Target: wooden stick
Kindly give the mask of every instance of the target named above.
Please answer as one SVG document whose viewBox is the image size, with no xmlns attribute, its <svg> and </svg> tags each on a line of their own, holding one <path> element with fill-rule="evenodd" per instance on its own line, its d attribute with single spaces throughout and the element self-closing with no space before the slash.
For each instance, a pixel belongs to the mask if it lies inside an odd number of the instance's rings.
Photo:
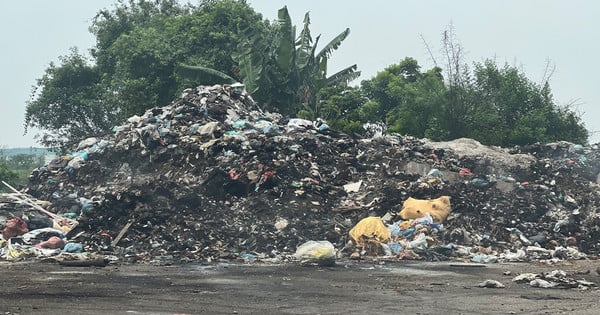
<svg viewBox="0 0 600 315">
<path fill-rule="evenodd" d="M 115 239 L 112 241 L 111 246 L 115 246 L 120 240 L 124 235 L 133 223 L 133 220 L 130 220 L 122 229 Z"/>
<path fill-rule="evenodd" d="M 89 267 L 93 266 L 104 267 L 108 264 L 108 260 L 104 258 L 95 258 L 97 259 L 79 260 L 65 260 L 59 261 L 59 264 L 63 266 L 80 267 Z"/>
<path fill-rule="evenodd" d="M 14 192 L 24 199 L 27 204 L 35 208 L 39 211 L 49 216 L 54 219 L 59 218 L 61 218 L 59 216 L 53 213 L 46 210 L 42 207 L 37 204 L 23 193 L 17 190 L 13 187 L 4 181 L 1 182 Z"/>
<path fill-rule="evenodd" d="M 46 210 L 42 207 L 35 203 L 34 201 L 27 197 L 27 195 L 19 191 L 4 181 L 1 182 L 5 185 L 18 195 L 13 197 L 20 197 L 24 199 L 23 201 L 30 206 L 47 215 L 58 223 L 59 226 L 68 226 L 69 232 L 79 224 L 76 220 L 69 219 L 59 215 L 53 213 Z"/>
</svg>

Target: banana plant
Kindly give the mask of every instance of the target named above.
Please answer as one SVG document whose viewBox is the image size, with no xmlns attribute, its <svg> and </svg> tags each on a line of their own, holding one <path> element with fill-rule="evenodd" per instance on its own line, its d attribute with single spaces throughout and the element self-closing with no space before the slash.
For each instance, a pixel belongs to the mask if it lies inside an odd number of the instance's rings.
<svg viewBox="0 0 600 315">
<path fill-rule="evenodd" d="M 320 35 L 313 40 L 310 31 L 310 17 L 308 12 L 304 15 L 303 28 L 296 37 L 296 28 L 293 24 L 286 6 L 278 10 L 278 19 L 271 26 L 266 33 L 246 33 L 243 39 L 238 43 L 237 52 L 231 55 L 239 67 L 239 75 L 242 79 L 247 89 L 253 96 L 265 109 L 274 110 L 286 115 L 295 115 L 299 110 L 308 108 L 316 117 L 318 113 L 318 92 L 325 87 L 349 82 L 359 77 L 360 73 L 355 64 L 327 77 L 327 64 L 332 52 L 338 49 L 342 42 L 350 34 L 350 28 L 346 29 L 338 35 L 317 52 L 317 47 Z M 209 75 L 215 75 L 223 81 L 232 77 L 223 73 L 207 72 L 206 68 L 181 65 L 179 74 L 188 76 L 200 72 L 205 77 Z"/>
</svg>

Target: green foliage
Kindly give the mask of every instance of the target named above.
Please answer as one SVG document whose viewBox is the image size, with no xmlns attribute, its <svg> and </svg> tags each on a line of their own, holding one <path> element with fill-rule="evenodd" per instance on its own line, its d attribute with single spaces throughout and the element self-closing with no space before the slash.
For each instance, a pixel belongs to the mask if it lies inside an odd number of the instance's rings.
<svg viewBox="0 0 600 315">
<path fill-rule="evenodd" d="M 361 123 L 373 123 L 386 126 L 388 131 L 436 140 L 448 140 L 464 137 L 472 138 L 489 145 L 509 146 L 540 142 L 550 142 L 560 140 L 586 144 L 589 135 L 582 123 L 580 116 L 569 107 L 560 107 L 554 103 L 548 82 L 541 86 L 531 81 L 515 67 L 507 65 L 501 68 L 494 62 L 490 60 L 480 63 L 475 63 L 473 72 L 458 60 L 459 52 L 447 52 L 450 56 L 446 73 L 451 77 L 444 79 L 441 68 L 435 67 L 422 73 L 417 61 L 411 58 L 406 58 L 399 63 L 388 67 L 369 80 L 363 80 L 360 93 L 369 101 L 359 102 L 359 107 L 355 110 Z M 335 95 L 330 95 L 328 101 L 334 103 L 338 100 Z M 336 118 L 339 123 L 346 120 Z"/>
<path fill-rule="evenodd" d="M 226 0 L 216 1 L 202 1 L 196 8 L 190 5 L 183 7 L 176 1 L 165 0 L 152 2 L 146 1 L 135 2 L 130 0 L 128 5 L 123 3 L 116 10 L 99 14 L 94 21 L 92 30 L 98 39 L 98 48 L 94 52 L 101 72 L 106 73 L 102 82 L 107 87 L 105 96 L 122 109 L 122 118 L 139 113 L 146 109 L 169 103 L 183 88 L 200 84 L 226 83 L 225 79 L 213 76 L 208 79 L 219 78 L 215 81 L 208 82 L 202 77 L 179 76 L 182 64 L 192 64 L 201 69 L 217 69 L 234 77 L 239 77 L 239 71 L 231 56 L 237 48 L 241 30 L 249 30 L 260 34 L 265 28 L 261 15 L 257 13 L 243 1 Z"/>
<path fill-rule="evenodd" d="M 505 65 L 500 69 L 494 61 L 487 60 L 483 63 L 475 63 L 474 80 L 469 89 L 475 106 L 471 111 L 467 125 L 470 132 L 466 135 L 484 143 L 504 146 L 519 145 L 537 142 L 548 142 L 562 140 L 578 143 L 587 143 L 588 134 L 576 113 L 567 108 L 560 107 L 554 103 L 548 82 L 541 86 L 530 80 L 514 66 Z"/>
<path fill-rule="evenodd" d="M 296 29 L 292 22 L 286 6 L 278 11 L 278 20 L 270 26 L 266 33 L 245 32 L 246 36 L 239 46 L 237 52 L 233 57 L 239 64 L 243 81 L 255 98 L 265 109 L 274 110 L 286 115 L 294 115 L 300 111 L 300 115 L 309 118 L 315 118 L 319 115 L 320 107 L 319 91 L 329 86 L 347 83 L 360 75 L 355 65 L 346 68 L 331 76 L 327 77 L 327 61 L 331 54 L 349 34 L 350 30 L 346 29 L 329 42 L 317 53 L 316 51 L 320 37 L 316 37 L 314 42 L 310 32 L 310 18 L 308 13 L 305 14 L 302 31 L 296 37 Z"/>
<path fill-rule="evenodd" d="M 23 185 L 27 184 L 29 175 L 34 168 L 44 165 L 45 161 L 43 155 L 29 154 L 16 154 L 11 156 L 0 156 L 0 181 L 5 181 L 14 186 Z M 0 185 L 0 192 L 5 185 Z"/>
<path fill-rule="evenodd" d="M 363 128 L 363 124 L 370 120 L 365 120 L 363 116 L 364 105 L 367 101 L 359 87 L 351 87 L 343 84 L 324 88 L 319 92 L 319 97 L 321 101 L 319 116 L 325 120 L 332 129 L 339 130 L 346 133 L 364 135 L 367 131 Z M 312 119 L 313 115 L 306 118 Z"/>
<path fill-rule="evenodd" d="M 61 65 L 50 64 L 42 78 L 38 80 L 33 90 L 31 99 L 27 104 L 25 119 L 25 128 L 38 128 L 44 132 L 38 140 L 44 145 L 50 147 L 59 147 L 73 144 L 80 138 L 100 133 L 109 128 L 115 115 L 115 109 L 101 99 L 101 91 L 97 88 L 101 74 L 74 48 L 69 56 L 60 57 Z"/>
<path fill-rule="evenodd" d="M 74 49 L 69 56 L 62 57 L 59 65 L 51 64 L 37 84 L 28 105 L 25 123 L 28 128 L 39 128 L 43 133 L 39 142 L 46 146 L 67 148 L 84 137 L 106 132 L 126 118 L 150 108 L 167 104 L 185 88 L 199 84 L 198 77 L 187 79 L 179 76 L 177 70 L 181 64 L 193 64 L 203 68 L 221 69 L 237 79 L 240 71 L 230 55 L 237 49 L 241 30 L 256 33 L 262 33 L 266 28 L 261 15 L 255 12 L 245 1 L 227 0 L 203 0 L 196 6 L 179 4 L 177 0 L 130 1 L 119 1 L 114 9 L 100 11 L 93 20 L 90 30 L 96 37 L 96 45 L 91 51 L 92 60 L 88 61 Z M 211 84 L 224 83 L 215 80 Z"/>
<path fill-rule="evenodd" d="M 326 87 L 349 82 L 359 76 L 355 64 L 327 77 L 327 60 L 349 34 L 348 28 L 316 52 L 319 36 L 313 41 L 309 30 L 310 18 L 307 12 L 299 37 L 285 6 L 278 13 L 278 20 L 272 24 L 265 22 L 245 1 L 225 0 L 204 0 L 197 6 L 181 5 L 176 0 L 136 1 L 119 1 L 114 9 L 98 12 L 89 30 L 96 36 L 97 44 L 91 51 L 92 60 L 88 60 L 74 49 L 70 55 L 62 57 L 59 65 L 51 64 L 37 84 L 27 107 L 25 126 L 42 130 L 40 141 L 45 146 L 67 149 L 82 138 L 107 132 L 122 120 L 150 108 L 167 104 L 184 88 L 198 84 L 227 83 L 242 79 L 257 101 L 269 109 L 291 116 L 303 108 L 307 117 L 317 118 L 320 111 L 319 91 Z"/>
<path fill-rule="evenodd" d="M 13 170 L 23 170 L 30 171 L 37 167 L 44 165 L 44 156 L 31 154 L 17 154 L 10 157 L 3 158 L 4 164 L 9 168 Z"/>
<path fill-rule="evenodd" d="M 61 57 L 58 65 L 52 63 L 37 82 L 26 108 L 25 127 L 42 130 L 38 138 L 44 146 L 67 149 L 83 138 L 107 132 L 125 118 L 150 108 L 167 104 L 185 88 L 199 84 L 228 83 L 241 80 L 263 108 L 291 116 L 297 115 L 307 119 L 324 118 L 332 128 L 349 133 L 370 134 L 363 126 L 437 140 L 447 140 L 468 136 L 487 144 L 507 146 L 530 143 L 563 140 L 585 144 L 589 135 L 578 113 L 570 106 L 559 106 L 554 102 L 548 81 L 541 85 L 535 84 L 516 68 L 507 65 L 500 67 L 491 60 L 473 64 L 473 71 L 463 60 L 463 51 L 450 28 L 442 37 L 443 69 L 436 66 L 424 72 L 414 58 L 406 58 L 386 68 L 371 79 L 362 81 L 360 87 L 349 87 L 348 83 L 360 76 L 356 64 L 328 76 L 328 62 L 331 55 L 350 34 L 347 28 L 318 50 L 320 35 L 313 38 L 310 31 L 310 15 L 306 13 L 298 34 L 286 7 L 279 9 L 276 22 L 265 21 L 243 0 L 201 0 L 198 5 L 182 5 L 176 0 L 120 0 L 114 9 L 99 11 L 90 28 L 97 40 L 89 60 L 73 48 L 69 55 Z"/>
<path fill-rule="evenodd" d="M 199 83 L 200 84 L 209 85 L 215 82 L 219 82 L 232 84 L 236 82 L 236 80 L 228 75 L 224 73 L 214 69 L 200 66 L 191 66 L 182 64 L 177 67 L 177 71 L 178 75 L 185 77 Z"/>
<path fill-rule="evenodd" d="M 404 134 L 408 134 L 419 137 L 431 136 L 436 139 L 444 134 L 437 131 L 442 128 L 439 124 L 444 121 L 443 114 L 446 91 L 441 74 L 441 69 L 434 68 L 424 73 L 420 72 L 420 67 L 414 58 L 406 58 L 398 64 L 389 66 L 370 80 L 362 81 L 362 90 L 370 101 L 363 104 L 361 110 L 361 118 L 367 122 L 374 123 L 383 123 L 387 125 L 389 131 Z"/>
<path fill-rule="evenodd" d="M 0 181 L 4 181 L 10 184 L 15 184 L 16 179 L 17 180 L 18 176 L 17 172 L 16 172 L 12 170 L 7 166 L 5 162 L 1 161 L 0 162 Z M 4 185 L 0 185 L 0 192 L 5 190 L 5 189 Z"/>
</svg>

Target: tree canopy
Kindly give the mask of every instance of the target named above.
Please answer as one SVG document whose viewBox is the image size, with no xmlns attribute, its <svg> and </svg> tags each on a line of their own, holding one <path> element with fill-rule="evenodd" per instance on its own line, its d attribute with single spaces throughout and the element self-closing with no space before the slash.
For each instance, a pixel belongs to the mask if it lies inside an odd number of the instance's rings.
<svg viewBox="0 0 600 315">
<path fill-rule="evenodd" d="M 16 179 L 18 178 L 18 174 L 7 166 L 5 162 L 0 161 L 0 181 L 4 181 L 10 184 L 13 184 Z M 4 191 L 4 185 L 0 185 L 0 192 Z"/>
<path fill-rule="evenodd" d="M 25 127 L 43 130 L 38 142 L 46 146 L 67 149 L 82 138 L 107 132 L 126 118 L 150 108 L 167 104 L 186 88 L 200 84 L 243 82 L 261 107 L 287 115 L 311 119 L 324 118 L 332 128 L 350 133 L 367 135 L 375 129 L 437 140 L 449 140 L 461 137 L 469 137 L 488 144 L 505 146 L 562 140 L 586 144 L 589 135 L 578 113 L 568 106 L 560 106 L 555 102 L 547 79 L 541 84 L 534 83 L 514 66 L 497 64 L 492 59 L 469 66 L 464 62 L 460 45 L 456 43 L 452 30 L 443 32 L 443 64 L 424 71 L 415 59 L 407 57 L 388 67 L 356 86 L 348 85 L 360 75 L 355 64 L 333 74 L 328 73 L 328 61 L 351 31 L 346 28 L 324 45 L 320 45 L 321 35 L 313 37 L 310 30 L 310 16 L 306 12 L 301 29 L 294 26 L 286 7 L 279 9 L 276 21 L 265 20 L 243 0 L 201 0 L 198 5 L 181 5 L 177 0 L 120 0 L 114 9 L 100 11 L 93 20 L 90 30 L 96 37 L 96 44 L 87 56 L 74 49 L 59 59 L 59 64 L 51 63 L 36 84 L 26 109 Z"/>
<path fill-rule="evenodd" d="M 453 83 L 443 76 L 443 70 L 437 66 L 423 72 L 415 59 L 406 58 L 399 63 L 389 66 L 369 80 L 363 80 L 359 89 L 347 88 L 342 91 L 323 93 L 325 113 L 322 117 L 331 119 L 331 125 L 342 130 L 365 134 L 369 131 L 356 125 L 371 124 L 382 126 L 390 132 L 442 141 L 464 137 L 473 138 L 485 144 L 507 146 L 562 140 L 578 143 L 586 143 L 589 135 L 576 112 L 571 108 L 554 103 L 548 82 L 540 85 L 533 82 L 514 66 L 506 65 L 500 67 L 492 60 L 474 64 L 474 70 L 461 72 L 460 82 L 455 78 Z"/>
<path fill-rule="evenodd" d="M 96 37 L 96 45 L 91 51 L 91 59 L 87 59 L 74 48 L 69 55 L 61 57 L 59 65 L 51 64 L 42 78 L 38 80 L 27 106 L 25 124 L 26 128 L 39 128 L 42 132 L 39 143 L 52 147 L 67 147 L 85 136 L 109 131 L 111 127 L 129 116 L 142 113 L 146 109 L 167 104 L 191 83 L 177 76 L 176 68 L 180 63 L 196 64 L 228 71 L 239 77 L 239 68 L 231 57 L 238 44 L 242 31 L 260 33 L 264 31 L 266 27 L 261 15 L 257 13 L 244 1 L 226 0 L 205 0 L 196 6 L 179 4 L 177 0 L 130 0 L 119 2 L 114 10 L 101 10 L 94 19 L 90 30 Z"/>
<path fill-rule="evenodd" d="M 44 165 L 45 159 L 43 155 L 21 153 L 9 156 L 5 156 L 0 149 L 0 181 L 4 181 L 14 186 L 22 185 L 26 185 L 28 181 L 28 177 L 34 168 Z M 5 186 L 0 183 L 0 191 L 5 191 Z"/>
<path fill-rule="evenodd" d="M 286 6 L 278 10 L 278 18 L 273 24 L 269 24 L 265 32 L 246 31 L 233 55 L 234 60 L 238 63 L 241 79 L 249 91 L 262 107 L 266 109 L 288 115 L 294 115 L 300 111 L 304 111 L 301 115 L 317 118 L 319 109 L 319 91 L 325 87 L 348 83 L 360 75 L 356 63 L 332 75 L 328 75 L 328 60 L 333 51 L 337 49 L 351 31 L 347 28 L 317 51 L 320 34 L 313 40 L 310 30 L 310 17 L 308 11 L 304 17 L 302 30 L 297 34 Z M 219 77 L 225 80 L 231 80 L 235 74 L 229 73 L 225 70 L 194 66 L 184 64 L 182 74 L 197 78 L 213 74 L 217 69 Z"/>
</svg>

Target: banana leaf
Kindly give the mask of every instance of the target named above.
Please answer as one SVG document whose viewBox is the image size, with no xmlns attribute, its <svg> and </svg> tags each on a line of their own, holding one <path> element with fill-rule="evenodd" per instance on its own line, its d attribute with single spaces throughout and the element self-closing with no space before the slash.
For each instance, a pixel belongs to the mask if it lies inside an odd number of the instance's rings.
<svg viewBox="0 0 600 315">
<path fill-rule="evenodd" d="M 237 80 L 226 74 L 217 70 L 206 67 L 200 66 L 193 66 L 181 64 L 176 67 L 176 71 L 179 76 L 189 79 L 193 81 L 197 84 L 205 84 L 207 85 L 219 83 L 226 83 L 231 84 L 236 82 Z"/>
</svg>

